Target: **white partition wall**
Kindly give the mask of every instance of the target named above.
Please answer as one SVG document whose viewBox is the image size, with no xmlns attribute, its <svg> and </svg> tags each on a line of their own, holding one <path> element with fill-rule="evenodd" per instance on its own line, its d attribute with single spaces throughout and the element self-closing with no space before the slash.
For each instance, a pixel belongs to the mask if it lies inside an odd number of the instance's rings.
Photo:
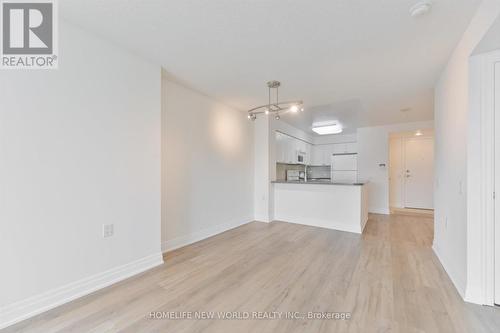
<svg viewBox="0 0 500 333">
<path fill-rule="evenodd" d="M 484 219 L 485 207 L 481 202 L 484 184 L 489 184 L 482 180 L 481 166 L 483 163 L 481 143 L 484 139 L 486 128 L 482 128 L 481 121 L 484 117 L 481 111 L 484 95 L 478 90 L 481 80 L 479 72 L 475 71 L 471 65 L 471 54 L 493 24 L 500 13 L 500 2 L 495 0 L 484 0 L 480 6 L 450 58 L 436 85 L 435 92 L 435 134 L 436 146 L 435 205 L 434 250 L 458 291 L 468 301 L 481 304 L 489 304 L 493 299 L 486 300 L 484 285 L 484 241 L 482 236 L 485 231 L 481 223 Z"/>
</svg>

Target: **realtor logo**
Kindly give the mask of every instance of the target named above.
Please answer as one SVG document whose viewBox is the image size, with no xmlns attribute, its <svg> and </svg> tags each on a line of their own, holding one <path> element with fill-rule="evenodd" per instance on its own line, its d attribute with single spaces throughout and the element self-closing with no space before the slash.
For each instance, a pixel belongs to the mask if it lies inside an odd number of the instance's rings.
<svg viewBox="0 0 500 333">
<path fill-rule="evenodd" d="M 0 0 L 0 8 L 2 21 L 1 26 L 1 69 L 48 69 L 57 68 L 57 24 L 56 5 L 55 0 Z"/>
</svg>

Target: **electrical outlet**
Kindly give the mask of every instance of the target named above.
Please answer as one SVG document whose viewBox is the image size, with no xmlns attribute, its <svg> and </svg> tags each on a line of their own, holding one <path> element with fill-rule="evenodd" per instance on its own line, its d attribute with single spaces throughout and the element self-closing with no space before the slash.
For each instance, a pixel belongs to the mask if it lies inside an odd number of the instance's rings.
<svg viewBox="0 0 500 333">
<path fill-rule="evenodd" d="M 112 224 L 104 224 L 102 227 L 103 237 L 105 238 L 110 237 L 114 235 L 114 225 Z"/>
</svg>

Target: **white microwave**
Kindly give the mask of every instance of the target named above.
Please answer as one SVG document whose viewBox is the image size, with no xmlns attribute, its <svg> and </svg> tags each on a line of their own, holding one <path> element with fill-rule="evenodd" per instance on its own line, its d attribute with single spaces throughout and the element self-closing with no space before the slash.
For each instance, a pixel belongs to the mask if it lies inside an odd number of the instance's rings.
<svg viewBox="0 0 500 333">
<path fill-rule="evenodd" d="M 296 158 L 296 163 L 301 164 L 305 164 L 306 162 L 306 153 L 301 151 L 297 151 Z"/>
</svg>

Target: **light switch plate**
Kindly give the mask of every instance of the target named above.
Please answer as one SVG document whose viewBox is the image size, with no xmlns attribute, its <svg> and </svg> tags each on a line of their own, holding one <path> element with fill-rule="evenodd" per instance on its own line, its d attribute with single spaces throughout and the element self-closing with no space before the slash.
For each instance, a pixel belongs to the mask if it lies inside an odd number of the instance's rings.
<svg viewBox="0 0 500 333">
<path fill-rule="evenodd" d="M 104 224 L 102 227 L 102 231 L 104 239 L 105 238 L 113 236 L 114 232 L 114 225 L 112 224 Z"/>
</svg>

